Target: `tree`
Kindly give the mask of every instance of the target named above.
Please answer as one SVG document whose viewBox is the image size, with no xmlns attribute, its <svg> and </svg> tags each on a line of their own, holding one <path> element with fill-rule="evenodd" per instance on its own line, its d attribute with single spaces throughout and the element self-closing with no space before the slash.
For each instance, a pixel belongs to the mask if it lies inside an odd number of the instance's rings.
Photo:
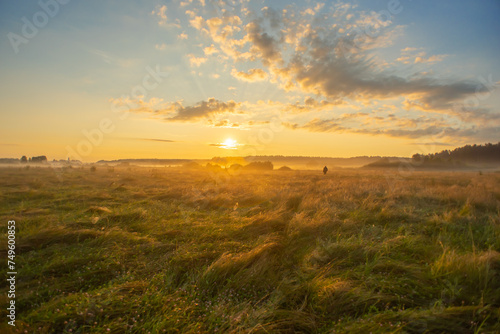
<svg viewBox="0 0 500 334">
<path fill-rule="evenodd" d="M 34 163 L 42 163 L 47 162 L 47 157 L 45 156 L 35 156 L 37 157 L 32 157 L 30 161 Z"/>
<path fill-rule="evenodd" d="M 23 163 L 27 163 L 28 161 L 27 157 L 23 155 L 21 158 L 20 162 Z"/>
<path fill-rule="evenodd" d="M 262 171 L 267 170 L 273 170 L 273 164 L 269 161 L 262 162 L 258 161 L 256 162 L 252 162 L 249 164 L 243 167 L 243 169 L 248 170 L 258 170 Z"/>
</svg>

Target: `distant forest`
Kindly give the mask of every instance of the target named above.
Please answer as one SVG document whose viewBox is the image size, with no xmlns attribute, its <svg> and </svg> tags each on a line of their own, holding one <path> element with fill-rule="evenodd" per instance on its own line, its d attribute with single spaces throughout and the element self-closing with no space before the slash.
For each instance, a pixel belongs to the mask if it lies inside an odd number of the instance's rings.
<svg viewBox="0 0 500 334">
<path fill-rule="evenodd" d="M 115 164 L 126 166 L 131 164 L 164 165 L 181 166 L 193 162 L 200 164 L 212 163 L 226 167 L 236 164 L 243 166 L 255 162 L 267 162 L 277 166 L 287 166 L 296 169 L 316 169 L 324 166 L 347 167 L 397 167 L 403 160 L 423 168 L 434 168 L 463 167 L 493 164 L 497 166 L 500 162 L 500 142 L 495 144 L 489 143 L 482 145 L 468 145 L 450 150 L 444 150 L 438 153 L 424 154 L 415 154 L 411 158 L 368 156 L 360 156 L 348 158 L 315 157 L 309 156 L 283 156 L 279 155 L 235 157 L 215 157 L 211 159 L 135 159 L 101 160 L 96 163 L 103 164 Z M 44 155 L 29 158 L 23 155 L 21 159 L 11 158 L 0 158 L 0 164 L 48 163 L 48 159 Z M 80 160 L 53 160 L 54 163 L 75 164 L 81 164 Z M 251 168 L 256 167 L 251 164 Z"/>
<path fill-rule="evenodd" d="M 412 156 L 412 160 L 422 162 L 447 162 L 456 161 L 472 163 L 491 163 L 500 162 L 500 142 L 496 144 L 489 143 L 482 145 L 468 145 L 451 150 L 444 150 L 438 153 L 428 154 L 426 155 L 416 154 Z"/>
</svg>

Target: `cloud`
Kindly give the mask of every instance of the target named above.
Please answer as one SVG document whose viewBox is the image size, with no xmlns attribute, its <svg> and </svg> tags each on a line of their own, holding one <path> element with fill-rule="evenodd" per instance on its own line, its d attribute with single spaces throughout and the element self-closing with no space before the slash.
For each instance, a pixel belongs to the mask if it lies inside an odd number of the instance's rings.
<svg viewBox="0 0 500 334">
<path fill-rule="evenodd" d="M 247 34 L 248 39 L 252 45 L 249 52 L 253 53 L 262 60 L 263 64 L 267 66 L 281 61 L 281 54 L 279 46 L 279 41 L 272 36 L 266 31 L 261 27 L 257 20 L 250 23 L 246 26 Z"/>
<path fill-rule="evenodd" d="M 282 124 L 287 128 L 293 130 L 305 130 L 310 132 L 329 133 L 350 133 L 377 136 L 386 136 L 396 138 L 428 140 L 441 143 L 456 141 L 457 137 L 467 141 L 487 141 L 497 137 L 500 130 L 500 124 L 492 124 L 482 127 L 478 127 L 474 124 L 462 125 L 457 125 L 452 121 L 436 118 L 419 117 L 414 119 L 408 118 L 399 118 L 392 114 L 385 117 L 376 116 L 365 113 L 357 113 L 355 114 L 345 114 L 340 117 L 325 119 L 315 118 L 303 124 L 292 122 L 283 122 Z"/>
<path fill-rule="evenodd" d="M 195 16 L 189 21 L 191 26 L 198 30 L 201 30 L 203 27 L 205 23 L 204 24 L 204 19 L 200 16 Z"/>
<path fill-rule="evenodd" d="M 217 45 L 219 50 L 228 56 L 234 59 L 240 58 L 247 59 L 250 55 L 247 53 L 241 52 L 241 49 L 247 42 L 245 38 L 235 38 L 243 29 L 241 17 L 234 15 L 230 15 L 226 14 L 220 17 L 216 17 L 205 19 L 201 16 L 197 16 L 194 12 L 188 11 L 186 13 L 191 26 L 200 32 L 204 37 L 209 36 Z"/>
<path fill-rule="evenodd" d="M 223 119 L 219 120 L 208 120 L 207 122 L 209 126 L 216 128 L 239 128 L 240 126 L 240 124 L 236 122 L 231 122 L 230 120 L 226 119 Z"/>
<path fill-rule="evenodd" d="M 229 55 L 236 61 L 248 60 L 252 61 L 260 59 L 271 75 L 271 80 L 287 91 L 297 90 L 307 94 L 313 94 L 332 100 L 348 100 L 360 102 L 375 99 L 389 99 L 409 96 L 429 109 L 437 109 L 449 108 L 456 102 L 476 93 L 476 85 L 462 81 L 454 82 L 434 79 L 430 77 L 423 78 L 407 77 L 381 70 L 369 51 L 375 48 L 387 47 L 402 30 L 401 26 L 391 27 L 391 20 L 383 20 L 378 13 L 352 13 L 352 20 L 355 24 L 335 20 L 336 28 L 326 30 L 327 22 L 321 17 L 309 20 L 297 16 L 291 9 L 282 15 L 272 9 L 264 7 L 259 15 L 244 26 L 245 35 L 241 37 L 233 37 L 233 29 L 230 33 L 222 34 L 223 26 L 230 21 L 239 27 L 242 20 L 216 17 L 206 20 L 200 19 L 207 34 Z M 427 56 L 420 54 L 419 58 L 413 58 L 413 63 L 429 63 L 442 60 L 446 55 Z M 231 74 L 240 79 L 248 80 L 263 79 L 262 69 L 259 76 L 233 70 Z M 405 48 L 404 53 L 414 52 L 413 48 Z M 289 43 L 295 46 L 293 50 L 288 47 Z M 340 32 L 341 25 L 344 33 Z"/>
<path fill-rule="evenodd" d="M 207 125 L 214 128 L 236 128 L 240 130 L 247 130 L 255 126 L 265 125 L 270 123 L 270 121 L 251 121 L 253 120 L 247 121 L 232 121 L 228 119 L 221 119 L 217 120 L 213 119 L 208 119 L 207 121 Z"/>
<path fill-rule="evenodd" d="M 439 62 L 445 59 L 445 58 L 449 56 L 444 54 L 438 55 L 427 56 L 427 53 L 421 48 L 407 47 L 401 50 L 401 56 L 398 58 L 396 60 L 405 64 L 429 64 Z"/>
<path fill-rule="evenodd" d="M 426 58 L 423 56 L 417 56 L 414 61 L 416 63 L 432 63 L 442 61 L 448 55 L 434 55 Z"/>
<path fill-rule="evenodd" d="M 217 128 L 236 128 L 245 130 L 271 123 L 268 118 L 275 110 L 275 105 L 280 105 L 279 102 L 270 105 L 268 102 L 260 101 L 258 103 L 240 102 L 235 102 L 234 100 L 222 101 L 212 98 L 197 103 L 193 105 L 185 106 L 183 101 L 167 102 L 159 98 L 150 98 L 149 100 L 137 99 L 127 98 L 110 99 L 111 103 L 120 109 L 127 108 L 127 111 L 138 114 L 147 114 L 153 119 L 168 122 L 182 122 L 201 123 L 207 126 Z"/>
<path fill-rule="evenodd" d="M 140 138 L 140 140 L 149 141 L 160 142 L 171 143 L 176 142 L 178 141 L 164 139 L 148 138 Z"/>
<path fill-rule="evenodd" d="M 160 6 L 158 5 L 155 10 L 154 10 L 150 13 L 156 16 L 157 16 L 159 25 L 166 25 L 167 23 L 167 14 L 166 16 L 167 7 L 166 5 Z"/>
<path fill-rule="evenodd" d="M 198 67 L 207 62 L 209 57 L 216 54 L 211 60 L 223 62 L 225 70 L 239 80 L 250 82 L 265 80 L 285 92 L 286 103 L 281 101 L 251 102 L 223 102 L 213 98 L 188 107 L 182 106 L 182 101 L 170 103 L 156 110 L 153 114 L 165 116 L 166 121 L 203 121 L 211 127 L 244 127 L 256 124 L 269 118 L 268 111 L 277 112 L 289 129 L 323 132 L 345 132 L 406 138 L 424 138 L 428 136 L 443 138 L 454 136 L 480 136 L 483 129 L 490 134 L 500 126 L 500 115 L 485 107 L 481 108 L 466 101 L 480 94 L 489 92 L 488 88 L 471 81 L 451 79 L 439 75 L 431 65 L 451 57 L 444 54 L 428 55 L 423 48 L 407 47 L 402 49 L 396 63 L 382 59 L 378 50 L 388 47 L 404 35 L 406 27 L 395 25 L 391 18 L 384 18 L 377 12 L 357 10 L 354 4 L 338 2 L 330 4 L 315 3 L 308 7 L 288 6 L 280 11 L 265 7 L 258 11 L 242 7 L 241 12 L 224 11 L 215 16 L 208 16 L 209 11 L 194 8 L 196 1 L 183 0 L 190 7 L 185 12 L 191 28 L 190 37 L 205 41 L 199 45 L 203 50 L 203 56 L 188 55 L 191 67 Z M 242 111 L 244 105 L 246 119 L 238 119 L 235 115 Z M 232 95 L 236 95 L 234 87 L 227 87 Z M 211 77 L 223 74 L 212 72 Z M 362 112 L 345 113 L 354 110 Z M 235 68 L 245 68 L 241 72 Z M 140 106 L 146 111 L 148 106 Z M 385 104 L 392 107 L 379 107 Z"/>
<path fill-rule="evenodd" d="M 315 11 L 311 8 L 308 8 L 302 12 L 302 15 L 315 15 Z"/>
<path fill-rule="evenodd" d="M 160 44 L 156 44 L 155 47 L 156 50 L 165 50 L 166 48 L 166 44 L 164 43 Z"/>
<path fill-rule="evenodd" d="M 235 113 L 237 109 L 241 104 L 236 102 L 232 100 L 225 102 L 220 101 L 213 98 L 211 98 L 206 101 L 202 101 L 195 105 L 194 106 L 184 107 L 181 105 L 177 105 L 176 111 L 176 115 L 165 119 L 169 121 L 189 121 L 198 120 L 210 116 L 220 114 L 231 113 Z"/>
<path fill-rule="evenodd" d="M 209 46 L 204 48 L 203 50 L 205 55 L 207 55 L 208 56 L 219 52 L 216 47 L 215 48 L 213 44 Z"/>
<path fill-rule="evenodd" d="M 316 118 L 303 125 L 300 125 L 296 123 L 283 123 L 284 127 L 294 130 L 305 130 L 313 132 L 351 133 L 371 135 L 382 135 L 392 137 L 413 139 L 431 136 L 438 137 L 442 137 L 445 135 L 449 135 L 453 132 L 457 131 L 460 129 L 448 128 L 444 129 L 440 127 L 432 126 L 414 129 L 402 128 L 366 128 L 349 127 L 343 126 L 339 120 L 335 119 L 318 119 Z"/>
<path fill-rule="evenodd" d="M 225 143 L 210 143 L 209 146 L 216 147 L 220 148 L 225 149 L 235 150 L 239 148 L 237 147 L 243 146 L 243 144 L 236 144 L 229 146 Z"/>
<path fill-rule="evenodd" d="M 334 106 L 337 106 L 345 104 L 345 101 L 341 100 L 336 100 L 332 101 L 324 100 L 319 101 L 311 97 L 307 96 L 302 104 L 298 102 L 292 104 L 292 103 L 283 104 L 275 102 L 273 104 L 281 106 L 281 110 L 292 113 L 297 113 L 316 112 L 324 110 L 332 110 Z"/>
<path fill-rule="evenodd" d="M 311 132 L 342 132 L 346 130 L 346 128 L 342 126 L 337 122 L 333 119 L 322 120 L 316 118 L 305 124 L 301 125 L 294 123 L 283 122 L 283 125 L 287 128 L 294 130 L 302 129 L 307 130 Z"/>
<path fill-rule="evenodd" d="M 186 10 L 185 13 L 188 17 L 192 19 L 196 17 L 197 16 L 195 12 L 191 10 Z"/>
<path fill-rule="evenodd" d="M 184 7 L 189 5 L 192 4 L 193 0 L 188 0 L 184 1 L 181 1 L 179 5 L 180 7 Z"/>
<path fill-rule="evenodd" d="M 164 114 L 168 112 L 174 113 L 176 104 L 168 104 L 164 103 L 163 99 L 159 98 L 151 98 L 147 101 L 143 100 L 143 98 L 133 98 L 126 96 L 127 97 L 116 98 L 112 98 L 108 101 L 118 110 L 122 110 L 130 112 L 139 113 L 149 113 L 154 114 L 159 113 L 160 108 L 162 113 Z"/>
<path fill-rule="evenodd" d="M 134 59 L 126 59 L 117 57 L 106 52 L 101 50 L 95 49 L 89 49 L 87 51 L 101 58 L 106 63 L 121 67 L 126 68 L 132 67 L 138 63 L 138 60 Z"/>
<path fill-rule="evenodd" d="M 255 12 L 252 20 L 246 24 L 237 16 L 211 18 L 206 20 L 197 15 L 195 26 L 209 36 L 216 45 L 236 62 L 260 60 L 268 71 L 261 69 L 253 69 L 246 73 L 233 69 L 231 74 L 238 79 L 248 81 L 264 80 L 270 73 L 270 80 L 286 91 L 296 90 L 303 93 L 317 95 L 329 100 L 348 100 L 360 102 L 376 99 L 390 99 L 400 97 L 409 97 L 429 109 L 438 109 L 449 108 L 456 102 L 476 93 L 476 86 L 466 82 L 452 82 L 434 79 L 430 77 L 422 78 L 399 76 L 392 71 L 384 72 L 369 52 L 375 48 L 387 47 L 404 29 L 400 26 L 392 26 L 391 20 L 383 20 L 377 12 L 354 12 L 348 23 L 340 14 L 329 30 L 327 20 L 321 16 L 308 19 L 310 12 L 306 17 L 298 16 L 290 8 L 280 13 L 265 6 L 259 16 Z M 412 48 L 405 48 L 400 61 L 420 64 L 437 62 L 443 59 L 446 55 L 427 56 L 421 53 L 410 57 L 411 53 L 419 50 Z M 351 6 L 337 6 L 335 13 L 339 10 L 350 11 Z M 236 36 L 235 31 L 247 34 Z M 211 44 L 206 52 L 216 47 Z"/>
<path fill-rule="evenodd" d="M 159 26 L 168 27 L 173 27 L 180 28 L 180 22 L 177 18 L 174 22 L 169 22 L 168 18 L 167 17 L 167 6 L 165 5 L 157 5 L 153 11 L 152 10 L 151 14 L 156 17 L 158 21 L 157 21 Z"/>
<path fill-rule="evenodd" d="M 231 100 L 225 102 L 217 100 L 214 97 L 191 106 L 183 106 L 183 101 L 170 102 L 166 102 L 162 99 L 156 98 L 152 98 L 147 101 L 142 99 L 120 98 L 118 99 L 110 99 L 110 102 L 118 107 L 126 106 L 129 112 L 140 113 L 146 113 L 150 114 L 156 118 L 166 121 L 194 122 L 214 116 L 226 114 L 242 114 L 241 109 L 242 103 Z"/>
<path fill-rule="evenodd" d="M 431 142 L 416 142 L 412 143 L 412 145 L 427 146 L 453 146 L 453 145 L 449 143 L 439 142 L 429 141 Z"/>
<path fill-rule="evenodd" d="M 285 68 L 276 71 L 284 81 L 283 88 L 288 90 L 295 89 L 333 99 L 350 99 L 356 101 L 375 99 L 385 99 L 412 95 L 427 108 L 435 110 L 450 108 L 456 102 L 476 93 L 477 85 L 469 82 L 441 82 L 432 78 L 407 78 L 392 74 L 375 71 L 367 58 L 359 57 L 354 61 L 340 57 L 336 57 L 327 53 L 322 55 L 326 41 L 311 42 L 311 49 L 303 56 L 298 56 Z M 309 53 L 316 54 L 316 57 L 307 57 Z"/>
<path fill-rule="evenodd" d="M 187 54 L 191 67 L 198 67 L 202 64 L 206 62 L 209 59 L 205 57 L 197 57 L 192 54 Z"/>
<path fill-rule="evenodd" d="M 232 72 L 231 70 L 231 75 L 236 78 L 240 80 L 250 82 L 261 81 L 266 79 L 268 75 L 266 72 L 261 69 L 251 69 L 247 72 L 240 72 L 233 68 Z"/>
<path fill-rule="evenodd" d="M 407 47 L 401 50 L 402 53 L 412 52 L 418 50 L 417 48 L 413 47 Z"/>
<path fill-rule="evenodd" d="M 183 33 L 180 34 L 176 37 L 180 40 L 186 40 L 188 39 L 188 35 L 187 34 L 183 32 Z"/>
</svg>

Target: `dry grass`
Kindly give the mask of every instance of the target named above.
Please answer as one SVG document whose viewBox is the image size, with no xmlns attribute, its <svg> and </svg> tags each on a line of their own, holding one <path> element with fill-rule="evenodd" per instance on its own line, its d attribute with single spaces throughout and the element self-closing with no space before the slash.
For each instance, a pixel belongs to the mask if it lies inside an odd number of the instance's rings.
<svg viewBox="0 0 500 334">
<path fill-rule="evenodd" d="M 171 168 L 98 168 L 94 171 L 76 168 L 56 170 L 37 168 L 0 170 L 0 211 L 3 221 L 16 219 L 18 256 L 17 331 L 32 333 L 184 333 L 207 332 L 248 333 L 442 333 L 491 333 L 500 331 L 500 173 L 413 172 L 345 170 L 328 173 L 297 171 L 214 173 L 201 171 L 185 172 Z M 7 228 L 4 223 L 1 236 L 5 241 Z M 9 329 L 2 323 L 0 332 Z"/>
</svg>

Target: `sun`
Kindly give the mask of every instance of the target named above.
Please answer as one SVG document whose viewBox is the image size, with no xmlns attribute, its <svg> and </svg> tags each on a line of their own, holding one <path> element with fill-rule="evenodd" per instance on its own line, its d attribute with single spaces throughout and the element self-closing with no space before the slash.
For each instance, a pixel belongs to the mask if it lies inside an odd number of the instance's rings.
<svg viewBox="0 0 500 334">
<path fill-rule="evenodd" d="M 220 147 L 226 149 L 237 149 L 238 144 L 237 141 L 231 138 L 228 138 L 222 143 Z"/>
</svg>

